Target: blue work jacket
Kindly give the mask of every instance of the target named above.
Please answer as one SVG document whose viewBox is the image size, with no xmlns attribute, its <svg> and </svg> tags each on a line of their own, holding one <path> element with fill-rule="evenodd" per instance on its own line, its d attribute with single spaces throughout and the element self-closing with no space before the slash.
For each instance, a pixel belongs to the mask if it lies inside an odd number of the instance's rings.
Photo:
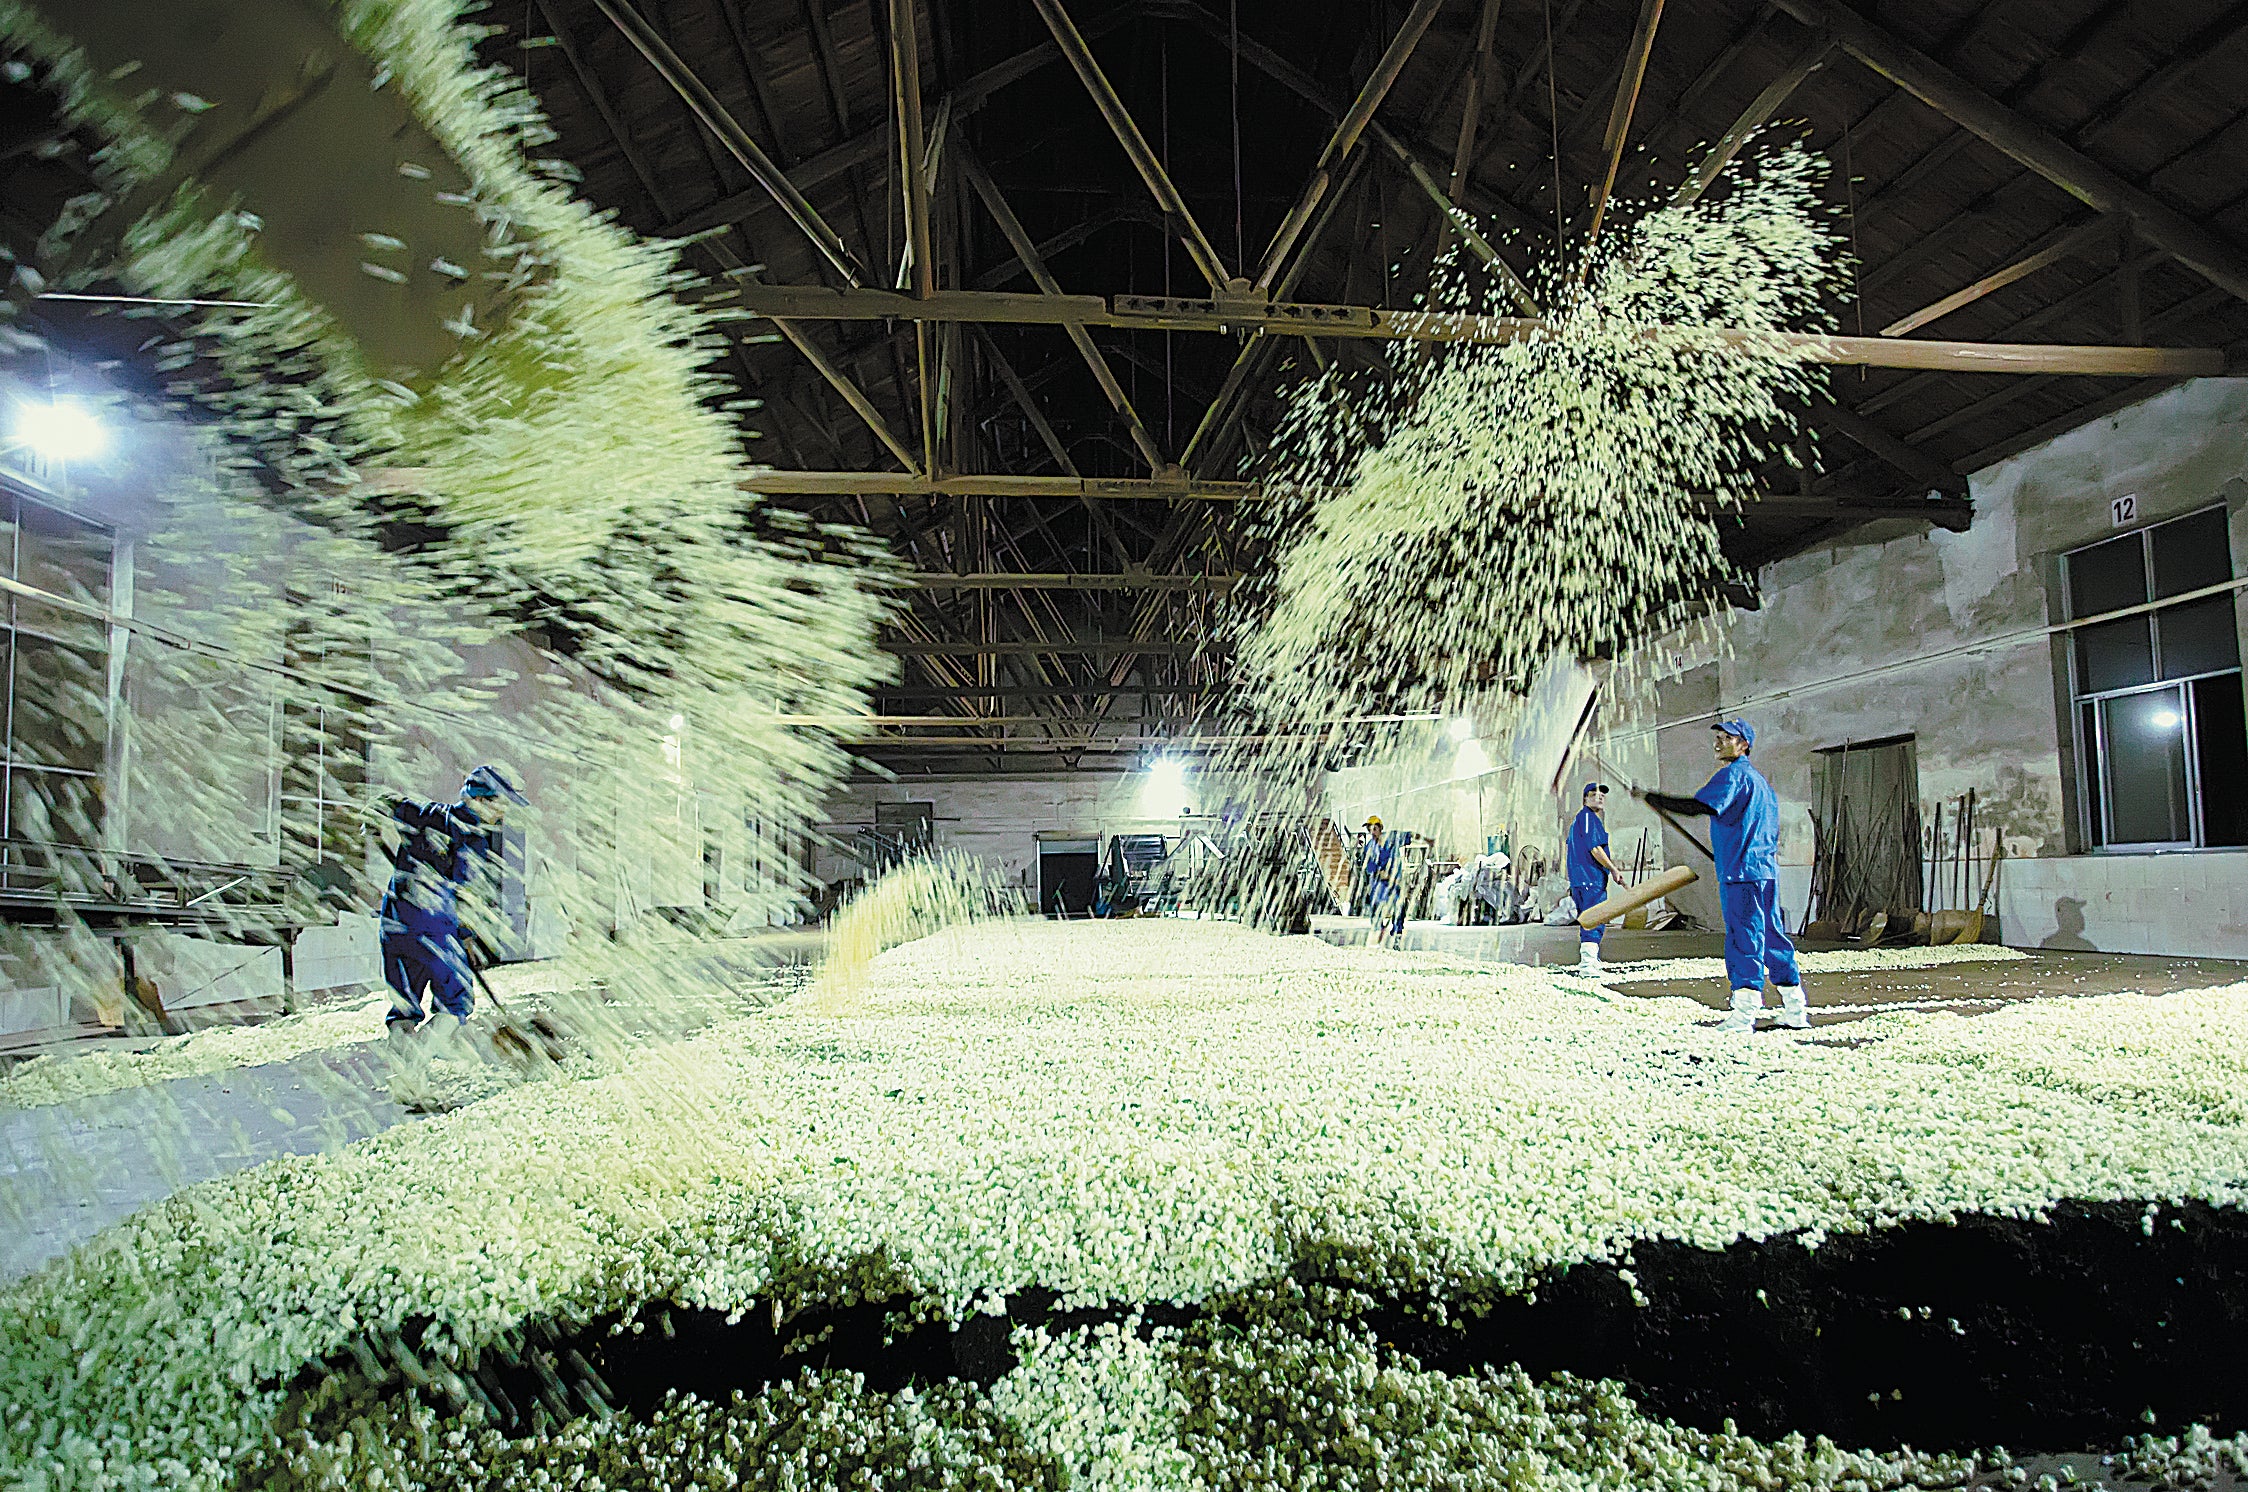
<svg viewBox="0 0 2248 1492">
<path fill-rule="evenodd" d="M 1606 849 L 1610 842 L 1603 817 L 1586 807 L 1575 818 L 1568 833 L 1566 848 L 1567 879 L 1572 887 L 1594 884 L 1605 885 L 1609 873 L 1596 862 L 1591 853 L 1596 848 Z"/>
<path fill-rule="evenodd" d="M 1711 779 L 1693 796 L 1713 811 L 1712 847 L 1720 882 L 1752 882 L 1777 880 L 1777 796 L 1766 778 L 1743 756 L 1719 767 Z"/>
<path fill-rule="evenodd" d="M 499 835 L 476 819 L 463 804 L 442 804 L 401 797 L 393 803 L 392 815 L 405 832 L 394 861 L 395 869 L 380 910 L 384 932 L 455 932 L 459 926 L 458 890 L 473 879 L 490 874 L 499 858 Z"/>
</svg>

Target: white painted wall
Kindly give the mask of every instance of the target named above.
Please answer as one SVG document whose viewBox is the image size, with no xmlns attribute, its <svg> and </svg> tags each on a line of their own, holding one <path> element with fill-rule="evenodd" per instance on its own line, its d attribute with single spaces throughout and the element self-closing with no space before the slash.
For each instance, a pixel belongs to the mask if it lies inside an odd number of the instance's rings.
<svg viewBox="0 0 2248 1492">
<path fill-rule="evenodd" d="M 876 803 L 933 802 L 937 845 L 976 856 L 1013 885 L 1032 886 L 1035 882 L 1036 836 L 1039 832 L 1081 834 L 1104 839 L 1119 833 L 1159 833 L 1175 836 L 1181 832 L 1181 808 L 1203 808 L 1196 774 L 1190 769 L 1179 791 L 1173 794 L 1146 771 L 984 775 L 919 776 L 892 782 L 854 782 L 831 798 L 820 829 L 825 839 L 847 844 L 855 830 L 874 825 Z M 858 875 L 857 864 L 830 842 L 817 851 L 814 874 L 825 883 Z"/>
</svg>

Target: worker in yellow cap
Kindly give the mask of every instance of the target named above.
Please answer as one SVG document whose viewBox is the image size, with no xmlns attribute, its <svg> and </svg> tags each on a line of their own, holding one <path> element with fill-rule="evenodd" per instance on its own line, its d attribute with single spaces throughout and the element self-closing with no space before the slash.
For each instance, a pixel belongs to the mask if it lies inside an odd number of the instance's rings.
<svg viewBox="0 0 2248 1492">
<path fill-rule="evenodd" d="M 1397 842 L 1387 835 L 1379 815 L 1370 815 L 1364 825 L 1368 836 L 1362 866 L 1366 884 L 1366 908 L 1371 920 L 1370 946 L 1383 948 L 1391 937 L 1403 933 L 1404 899 L 1400 883 L 1400 869 Z"/>
</svg>

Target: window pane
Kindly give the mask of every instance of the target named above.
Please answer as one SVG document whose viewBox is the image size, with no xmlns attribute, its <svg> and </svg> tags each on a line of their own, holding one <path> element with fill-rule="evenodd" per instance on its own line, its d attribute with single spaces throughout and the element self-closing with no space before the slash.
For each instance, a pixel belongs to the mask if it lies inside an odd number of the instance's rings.
<svg viewBox="0 0 2248 1492">
<path fill-rule="evenodd" d="M 2068 569 L 2071 615 L 2080 618 L 2145 602 L 2149 599 L 2146 593 L 2144 548 L 2141 535 L 2134 533 L 2068 555 Z"/>
<path fill-rule="evenodd" d="M 109 531 L 30 501 L 20 502 L 20 543 L 17 578 L 30 585 L 73 599 L 108 605 L 113 538 Z"/>
<path fill-rule="evenodd" d="M 18 628 L 94 651 L 105 650 L 107 624 L 101 620 L 32 600 L 12 599 L 11 618 Z"/>
<path fill-rule="evenodd" d="M 2234 600 L 2229 596 L 2217 596 L 2157 612 L 2162 678 L 2171 679 L 2235 668 L 2240 662 Z"/>
<path fill-rule="evenodd" d="M 2171 687 L 2102 702 L 2107 726 L 2110 842 L 2121 844 L 2189 841 L 2184 700 L 2182 690 Z"/>
<path fill-rule="evenodd" d="M 2248 845 L 2248 708 L 2244 708 L 2243 677 L 2236 673 L 2201 680 L 2192 685 L 2202 818 L 2202 844 L 2214 846 Z"/>
<path fill-rule="evenodd" d="M 106 657 L 24 632 L 16 635 L 10 750 L 12 760 L 95 772 L 102 766 L 107 732 L 106 707 Z"/>
<path fill-rule="evenodd" d="M 2096 846 L 2106 843 L 2101 764 L 2101 750 L 2098 731 L 2098 705 L 2088 702 L 2079 707 L 2083 753 L 2079 778 L 2090 845 Z"/>
<path fill-rule="evenodd" d="M 2218 508 L 2158 526 L 2150 532 L 2156 600 L 2232 579 L 2231 562 L 2225 509 Z"/>
<path fill-rule="evenodd" d="M 2137 616 L 2084 628 L 2077 631 L 2079 691 L 2088 694 L 2135 687 L 2154 682 L 2151 617 Z"/>
<path fill-rule="evenodd" d="M 100 785 L 97 778 L 18 768 L 9 772 L 9 839 L 41 845 L 61 845 L 95 849 L 100 844 L 102 809 Z M 29 863 L 45 863 L 43 858 L 34 856 Z"/>
</svg>

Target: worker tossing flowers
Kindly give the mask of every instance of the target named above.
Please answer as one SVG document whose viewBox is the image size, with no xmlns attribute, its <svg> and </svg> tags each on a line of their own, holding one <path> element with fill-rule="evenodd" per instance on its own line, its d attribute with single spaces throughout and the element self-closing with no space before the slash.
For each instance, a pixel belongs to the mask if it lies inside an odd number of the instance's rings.
<svg viewBox="0 0 2248 1492">
<path fill-rule="evenodd" d="M 496 767 L 481 764 L 467 775 L 457 803 L 441 804 L 401 796 L 388 800 L 389 813 L 404 832 L 394 856 L 395 870 L 380 909 L 383 968 L 394 1006 L 386 1018 L 393 1036 L 409 1035 L 423 1025 L 425 990 L 436 1009 L 455 1018 L 455 1030 L 466 1024 L 473 1006 L 470 965 L 462 927 L 461 888 L 497 871 L 500 833 L 509 804 L 526 805 L 528 800 Z"/>
<path fill-rule="evenodd" d="M 1769 782 L 1749 761 L 1756 733 L 1747 721 L 1733 718 L 1713 725 L 1713 750 L 1719 765 L 1713 777 L 1691 798 L 1634 790 L 1649 805 L 1672 814 L 1712 817 L 1712 848 L 1720 885 L 1720 904 L 1726 930 L 1725 963 L 1732 992 L 1723 1030 L 1751 1032 L 1763 1007 L 1763 987 L 1768 977 L 1781 998 L 1780 1024 L 1801 1030 L 1810 1024 L 1796 957 L 1777 898 L 1777 798 Z"/>
</svg>

